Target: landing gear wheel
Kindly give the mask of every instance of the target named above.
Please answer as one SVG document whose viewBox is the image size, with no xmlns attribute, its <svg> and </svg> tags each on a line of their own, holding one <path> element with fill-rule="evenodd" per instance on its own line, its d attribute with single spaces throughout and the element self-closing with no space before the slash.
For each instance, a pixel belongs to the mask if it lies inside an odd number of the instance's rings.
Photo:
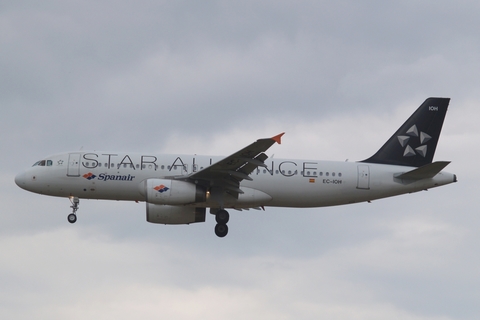
<svg viewBox="0 0 480 320">
<path fill-rule="evenodd" d="M 75 214 L 72 213 L 68 215 L 67 218 L 68 222 L 72 223 L 72 224 L 76 222 L 77 220 L 77 218 Z"/>
<path fill-rule="evenodd" d="M 229 213 L 225 210 L 219 210 L 216 214 L 216 222 L 219 224 L 227 224 L 229 220 Z"/>
<path fill-rule="evenodd" d="M 69 207 L 72 208 L 73 212 L 67 216 L 68 223 L 69 222 L 73 224 L 77 221 L 77 218 L 76 213 L 79 208 L 79 199 L 80 198 L 71 196 L 69 198 L 72 204 L 73 205 Z"/>
<path fill-rule="evenodd" d="M 228 234 L 228 226 L 225 224 L 217 224 L 215 227 L 215 234 L 219 237 L 223 238 L 224 237 Z"/>
</svg>

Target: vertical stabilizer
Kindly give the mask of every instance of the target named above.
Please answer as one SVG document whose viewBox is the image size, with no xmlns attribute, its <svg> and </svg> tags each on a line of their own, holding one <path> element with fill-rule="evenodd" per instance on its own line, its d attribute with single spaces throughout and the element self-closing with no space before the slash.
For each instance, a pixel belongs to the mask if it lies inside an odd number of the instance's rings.
<svg viewBox="0 0 480 320">
<path fill-rule="evenodd" d="M 361 162 L 421 167 L 432 162 L 450 99 L 448 98 L 428 98 L 379 150 L 371 157 Z"/>
</svg>

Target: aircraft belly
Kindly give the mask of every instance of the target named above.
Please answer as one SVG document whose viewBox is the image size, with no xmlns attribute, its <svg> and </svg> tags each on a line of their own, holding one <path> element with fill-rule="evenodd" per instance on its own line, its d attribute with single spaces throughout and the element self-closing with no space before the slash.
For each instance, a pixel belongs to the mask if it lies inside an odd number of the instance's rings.
<svg viewBox="0 0 480 320">
<path fill-rule="evenodd" d="M 238 199 L 230 196 L 228 196 L 224 199 L 224 203 L 226 207 L 248 208 L 269 205 L 272 199 L 270 195 L 262 191 L 255 189 L 246 187 L 242 187 L 243 194 L 239 194 Z"/>
<path fill-rule="evenodd" d="M 355 190 L 355 185 L 356 181 L 344 178 L 340 179 L 332 179 L 310 178 L 299 176 L 301 177 L 289 178 L 288 183 L 281 180 L 286 178 L 272 178 L 272 181 L 260 183 L 261 182 L 252 182 L 251 185 L 255 185 L 258 189 L 272 196 L 272 200 L 266 205 L 270 206 L 293 207 L 317 207 L 328 206 L 347 203 L 345 199 L 350 190 Z"/>
</svg>

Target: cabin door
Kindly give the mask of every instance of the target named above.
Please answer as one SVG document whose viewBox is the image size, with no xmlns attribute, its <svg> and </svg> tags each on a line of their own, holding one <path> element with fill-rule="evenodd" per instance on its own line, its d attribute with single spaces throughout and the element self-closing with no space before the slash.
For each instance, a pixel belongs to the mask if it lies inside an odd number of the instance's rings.
<svg viewBox="0 0 480 320">
<path fill-rule="evenodd" d="M 69 156 L 67 171 L 67 176 L 72 177 L 76 177 L 80 176 L 80 158 L 81 154 L 79 153 L 70 153 Z"/>
<path fill-rule="evenodd" d="M 358 170 L 357 187 L 359 189 L 369 189 L 370 187 L 370 177 L 369 166 L 367 165 L 358 165 L 357 170 Z"/>
</svg>

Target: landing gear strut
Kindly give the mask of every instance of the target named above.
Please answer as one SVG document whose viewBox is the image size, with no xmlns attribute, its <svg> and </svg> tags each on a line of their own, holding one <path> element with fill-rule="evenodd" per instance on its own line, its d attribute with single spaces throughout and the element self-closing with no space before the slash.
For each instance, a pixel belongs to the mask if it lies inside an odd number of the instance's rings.
<svg viewBox="0 0 480 320">
<path fill-rule="evenodd" d="M 215 234 L 219 237 L 225 237 L 228 233 L 228 228 L 227 224 L 229 220 L 229 213 L 225 210 L 221 209 L 223 210 L 219 210 L 216 214 L 216 221 L 217 223 L 215 227 Z"/>
<path fill-rule="evenodd" d="M 79 198 L 77 197 L 71 197 L 69 198 L 72 204 L 72 206 L 69 206 L 72 208 L 73 212 L 67 216 L 68 223 L 69 222 L 73 224 L 77 221 L 76 211 L 79 209 Z"/>
</svg>

